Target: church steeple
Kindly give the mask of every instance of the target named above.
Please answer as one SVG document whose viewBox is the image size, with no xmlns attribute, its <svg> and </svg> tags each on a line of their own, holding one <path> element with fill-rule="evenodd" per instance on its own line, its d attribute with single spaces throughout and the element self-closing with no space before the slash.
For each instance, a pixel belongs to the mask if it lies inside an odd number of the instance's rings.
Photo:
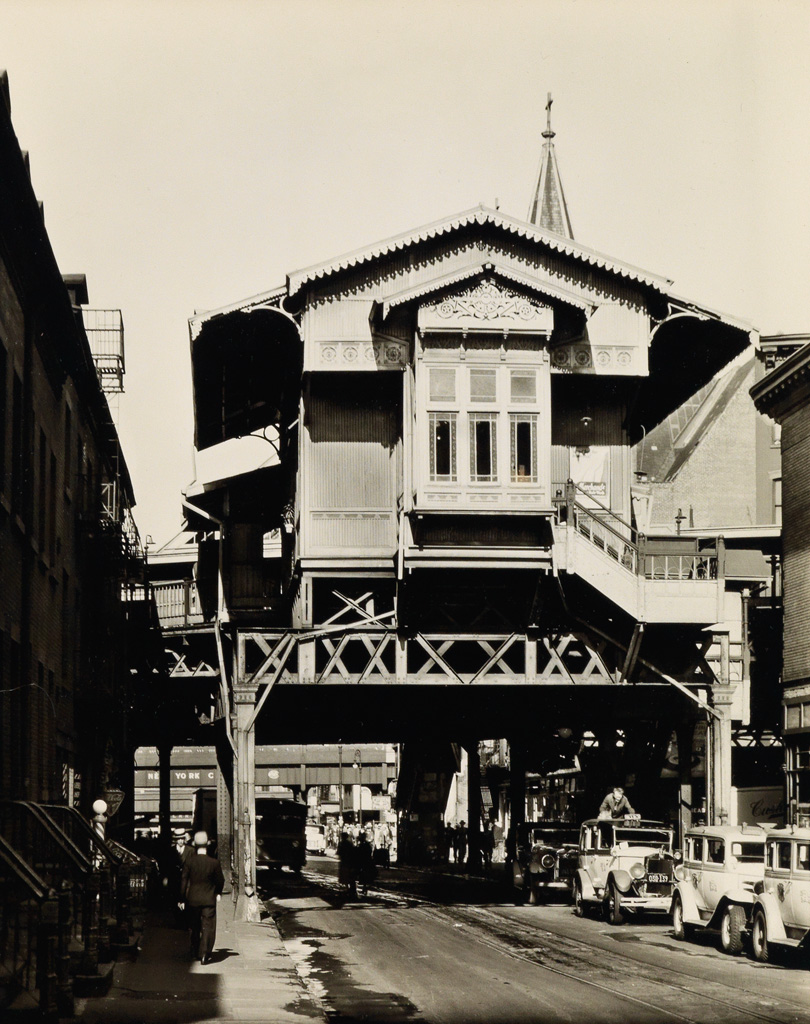
<svg viewBox="0 0 810 1024">
<path fill-rule="evenodd" d="M 547 128 L 542 134 L 545 141 L 543 145 L 537 182 L 530 208 L 528 218 L 531 223 L 560 235 L 573 239 L 573 232 L 560 177 L 553 140 L 556 134 L 551 128 L 551 112 L 552 98 L 549 92 L 546 106 L 547 118 Z"/>
</svg>

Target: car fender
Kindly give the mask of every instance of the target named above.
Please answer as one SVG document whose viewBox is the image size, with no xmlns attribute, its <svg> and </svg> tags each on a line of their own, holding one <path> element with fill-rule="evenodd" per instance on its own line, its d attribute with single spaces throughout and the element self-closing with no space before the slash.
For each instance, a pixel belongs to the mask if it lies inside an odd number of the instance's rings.
<svg viewBox="0 0 810 1024">
<path fill-rule="evenodd" d="M 616 886 L 622 893 L 628 892 L 631 888 L 633 883 L 633 879 L 628 871 L 623 869 L 616 869 L 609 875 L 607 883 L 609 885 L 612 879 Z"/>
<path fill-rule="evenodd" d="M 744 909 L 747 920 L 750 916 L 754 901 L 753 894 L 741 888 L 723 894 L 717 904 L 709 920 L 705 922 L 706 926 L 714 929 L 719 927 L 726 907 L 730 905 L 736 905 L 740 906 Z"/>
<path fill-rule="evenodd" d="M 596 900 L 596 891 L 589 875 L 584 869 L 580 868 L 576 872 L 576 877 L 579 881 L 581 888 L 583 899 L 588 900 Z"/>
<path fill-rule="evenodd" d="M 692 885 L 681 881 L 677 883 L 675 891 L 680 896 L 683 908 L 683 914 L 684 920 L 688 923 L 695 923 L 702 924 L 694 893 L 694 889 Z"/>
<path fill-rule="evenodd" d="M 768 938 L 777 941 L 786 939 L 786 934 L 779 906 L 779 902 L 775 896 L 769 893 L 762 893 L 757 898 L 752 913 L 752 918 L 757 909 L 761 909 L 765 914 Z"/>
</svg>

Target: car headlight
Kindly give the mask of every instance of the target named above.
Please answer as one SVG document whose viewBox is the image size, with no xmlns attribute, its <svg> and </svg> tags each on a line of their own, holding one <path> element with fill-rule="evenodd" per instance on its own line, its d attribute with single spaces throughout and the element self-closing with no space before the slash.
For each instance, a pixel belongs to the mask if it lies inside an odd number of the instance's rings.
<svg viewBox="0 0 810 1024">
<path fill-rule="evenodd" d="M 630 876 L 636 880 L 643 878 L 645 874 L 645 870 L 644 865 L 639 862 L 633 864 L 629 870 Z"/>
<path fill-rule="evenodd" d="M 674 869 L 674 875 L 677 880 L 681 881 L 685 880 L 686 876 L 685 868 L 682 864 L 678 864 Z"/>
<path fill-rule="evenodd" d="M 545 853 L 541 858 L 541 864 L 544 868 L 548 869 L 554 866 L 555 860 L 555 856 L 550 853 Z"/>
<path fill-rule="evenodd" d="M 674 851 L 672 855 L 674 860 L 677 861 L 681 861 L 682 859 L 682 855 L 681 851 Z"/>
<path fill-rule="evenodd" d="M 293 848 L 298 848 L 300 844 L 298 840 L 293 840 L 291 844 Z"/>
</svg>

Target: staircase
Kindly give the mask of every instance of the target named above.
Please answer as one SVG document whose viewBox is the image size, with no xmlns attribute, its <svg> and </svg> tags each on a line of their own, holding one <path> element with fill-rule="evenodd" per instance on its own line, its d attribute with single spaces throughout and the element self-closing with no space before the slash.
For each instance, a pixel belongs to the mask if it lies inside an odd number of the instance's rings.
<svg viewBox="0 0 810 1024">
<path fill-rule="evenodd" d="M 578 576 L 637 621 L 671 623 L 710 624 L 724 618 L 723 544 L 721 538 L 704 542 L 692 537 L 668 536 L 653 538 L 640 534 L 618 515 L 569 481 L 566 486 L 565 501 L 558 503 L 553 529 L 554 540 L 553 561 L 555 572 Z"/>
</svg>

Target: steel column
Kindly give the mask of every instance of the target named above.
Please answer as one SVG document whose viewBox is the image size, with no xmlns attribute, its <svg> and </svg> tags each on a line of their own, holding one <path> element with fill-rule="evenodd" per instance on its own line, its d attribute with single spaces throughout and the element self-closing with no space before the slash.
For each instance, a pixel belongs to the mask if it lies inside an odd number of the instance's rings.
<svg viewBox="0 0 810 1024">
<path fill-rule="evenodd" d="M 468 788 L 468 858 L 467 862 L 469 870 L 473 872 L 479 872 L 481 865 L 481 784 L 480 758 L 477 739 L 469 742 L 466 746 L 468 757 L 468 774 L 467 778 Z"/>
</svg>

